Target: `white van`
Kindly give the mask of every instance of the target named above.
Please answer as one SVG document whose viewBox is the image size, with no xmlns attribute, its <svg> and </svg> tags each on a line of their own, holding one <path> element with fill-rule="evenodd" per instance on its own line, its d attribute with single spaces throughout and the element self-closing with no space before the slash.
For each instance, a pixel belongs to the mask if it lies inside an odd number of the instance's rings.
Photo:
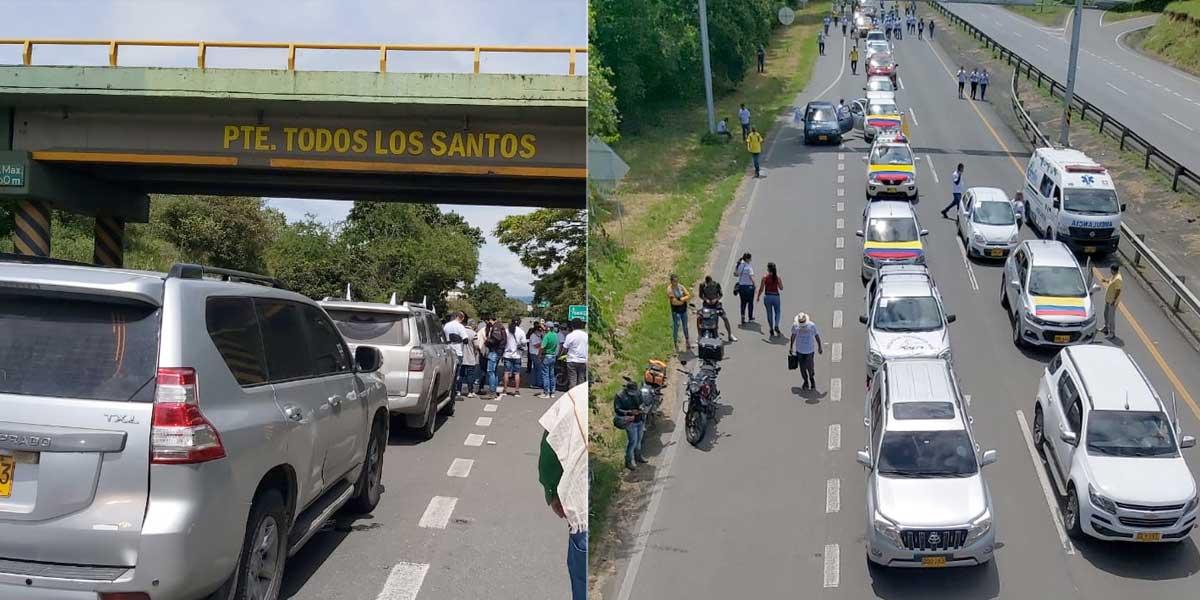
<svg viewBox="0 0 1200 600">
<path fill-rule="evenodd" d="M 1119 201 L 1112 179 L 1105 168 L 1080 151 L 1072 149 L 1037 148 L 1030 159 L 1026 171 L 1026 222 L 1044 238 L 1060 240 L 1076 252 L 1108 254 L 1116 250 L 1119 242 L 1121 218 L 1126 206 Z"/>
</svg>

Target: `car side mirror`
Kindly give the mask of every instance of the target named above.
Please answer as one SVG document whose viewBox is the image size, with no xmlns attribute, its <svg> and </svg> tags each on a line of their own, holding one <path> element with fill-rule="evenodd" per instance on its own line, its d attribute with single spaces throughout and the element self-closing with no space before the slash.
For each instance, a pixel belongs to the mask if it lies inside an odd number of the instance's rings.
<svg viewBox="0 0 1200 600">
<path fill-rule="evenodd" d="M 858 237 L 864 237 L 864 232 L 861 230 L 856 230 L 855 235 Z"/>
<path fill-rule="evenodd" d="M 865 450 L 858 450 L 856 456 L 857 462 L 868 468 L 872 468 L 871 459 L 869 453 Z"/>
<path fill-rule="evenodd" d="M 1127 208 L 1127 204 L 1123 203 L 1120 206 L 1120 210 L 1121 212 L 1125 212 Z"/>
<path fill-rule="evenodd" d="M 981 459 L 981 466 L 987 466 L 995 463 L 998 459 L 998 454 L 996 449 L 990 449 L 983 452 Z"/>
<path fill-rule="evenodd" d="M 382 354 L 378 348 L 371 346 L 358 346 L 355 350 L 354 355 L 356 368 L 361 372 L 373 372 L 378 370 L 382 365 Z"/>
<path fill-rule="evenodd" d="M 859 322 L 862 324 L 866 324 L 868 323 L 868 319 L 866 315 L 860 315 L 859 318 Z"/>
<path fill-rule="evenodd" d="M 1059 209 L 1061 205 L 1061 201 L 1057 199 L 1054 199 L 1052 203 L 1052 208 L 1057 210 L 1058 209 Z"/>
<path fill-rule="evenodd" d="M 1078 441 L 1078 436 L 1075 432 L 1069 431 L 1060 431 L 1060 440 L 1072 446 L 1077 445 Z"/>
<path fill-rule="evenodd" d="M 926 236 L 930 233 L 928 229 L 923 229 L 919 232 L 922 237 Z"/>
<path fill-rule="evenodd" d="M 1193 448 L 1196 444 L 1196 437 L 1188 435 L 1181 436 L 1180 444 L 1180 448 Z"/>
<path fill-rule="evenodd" d="M 954 314 L 948 314 L 946 317 L 946 322 L 949 323 L 954 323 L 956 320 L 956 315 Z"/>
</svg>

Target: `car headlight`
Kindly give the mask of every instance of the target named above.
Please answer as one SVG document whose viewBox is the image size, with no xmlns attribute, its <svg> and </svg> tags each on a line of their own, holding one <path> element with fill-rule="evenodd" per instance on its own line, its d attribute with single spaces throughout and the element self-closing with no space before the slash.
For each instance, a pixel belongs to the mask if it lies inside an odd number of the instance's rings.
<svg viewBox="0 0 1200 600">
<path fill-rule="evenodd" d="M 869 266 L 874 266 L 874 260 L 868 255 L 864 254 L 863 259 L 863 264 Z"/>
<path fill-rule="evenodd" d="M 1116 510 L 1115 503 L 1111 500 L 1098 493 L 1090 483 L 1088 489 L 1090 499 L 1093 505 L 1094 506 L 1111 514 L 1115 514 Z"/>
<path fill-rule="evenodd" d="M 876 174 L 869 174 L 868 177 L 868 181 L 873 184 L 874 184 L 878 183 L 878 179 Z"/>
<path fill-rule="evenodd" d="M 876 512 L 873 521 L 873 527 L 877 533 L 893 543 L 898 547 L 904 547 L 900 537 L 900 531 L 897 525 L 884 517 L 880 513 Z"/>
<path fill-rule="evenodd" d="M 926 264 L 926 259 L 924 254 L 919 254 L 914 261 L 915 264 L 922 265 Z"/>
<path fill-rule="evenodd" d="M 950 347 L 937 354 L 939 359 L 950 361 L 952 354 Z"/>
<path fill-rule="evenodd" d="M 1029 313 L 1025 313 L 1024 318 L 1031 323 L 1040 326 L 1050 326 L 1055 324 L 1053 323 L 1036 317 Z"/>
<path fill-rule="evenodd" d="M 1197 504 L 1200 503 L 1200 496 L 1194 496 L 1187 504 L 1184 509 L 1183 514 L 1187 514 L 1196 508 Z"/>
<path fill-rule="evenodd" d="M 987 534 L 992 529 L 992 518 L 989 511 L 986 511 L 975 519 L 970 522 L 968 534 L 966 539 L 963 545 L 968 545 L 978 540 Z"/>
<path fill-rule="evenodd" d="M 987 239 L 980 233 L 976 233 L 972 235 L 972 240 L 977 244 L 984 245 Z"/>
<path fill-rule="evenodd" d="M 1095 316 L 1093 316 L 1079 322 L 1079 326 L 1086 329 L 1092 326 L 1095 322 Z"/>
<path fill-rule="evenodd" d="M 870 350 L 868 357 L 868 364 L 873 367 L 877 367 L 881 365 L 884 361 L 882 354 L 876 351 Z"/>
</svg>

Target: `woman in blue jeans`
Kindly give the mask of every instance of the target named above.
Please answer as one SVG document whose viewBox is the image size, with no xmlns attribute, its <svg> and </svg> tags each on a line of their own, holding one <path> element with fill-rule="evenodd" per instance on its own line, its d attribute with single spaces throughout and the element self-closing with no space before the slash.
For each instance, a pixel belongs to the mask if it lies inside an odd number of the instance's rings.
<svg viewBox="0 0 1200 600">
<path fill-rule="evenodd" d="M 758 298 L 763 301 L 767 315 L 770 337 L 782 336 L 779 326 L 781 315 L 781 306 L 780 293 L 783 288 L 782 281 L 778 274 L 776 264 L 772 262 L 767 265 L 768 273 L 762 279 L 758 291 Z"/>
</svg>

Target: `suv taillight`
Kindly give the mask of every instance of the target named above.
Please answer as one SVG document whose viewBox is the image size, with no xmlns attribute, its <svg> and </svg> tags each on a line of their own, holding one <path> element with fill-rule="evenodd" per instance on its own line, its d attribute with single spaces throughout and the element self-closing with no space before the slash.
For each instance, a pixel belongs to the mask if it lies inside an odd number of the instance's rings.
<svg viewBox="0 0 1200 600">
<path fill-rule="evenodd" d="M 419 348 L 414 348 L 410 351 L 409 370 L 411 372 L 423 372 L 425 365 L 425 358 L 423 349 Z"/>
<path fill-rule="evenodd" d="M 218 432 L 202 414 L 199 407 L 196 374 L 192 367 L 178 368 L 159 368 L 157 372 L 157 383 L 152 420 L 151 443 L 151 462 L 155 464 L 193 464 L 223 458 L 225 452 Z"/>
</svg>

